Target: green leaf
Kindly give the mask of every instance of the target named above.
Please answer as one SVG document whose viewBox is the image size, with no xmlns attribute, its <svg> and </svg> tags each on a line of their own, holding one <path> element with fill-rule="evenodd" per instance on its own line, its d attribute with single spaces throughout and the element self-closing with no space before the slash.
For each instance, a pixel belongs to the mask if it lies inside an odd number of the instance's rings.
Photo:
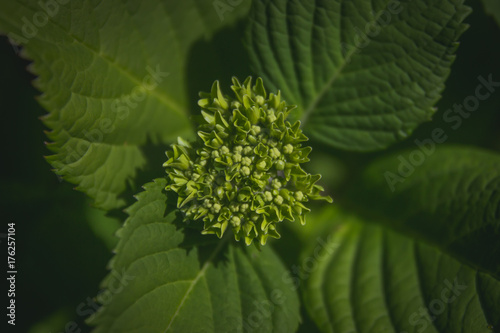
<svg viewBox="0 0 500 333">
<path fill-rule="evenodd" d="M 482 0 L 482 1 L 486 14 L 491 15 L 495 20 L 500 27 L 500 2 L 497 0 Z"/>
<path fill-rule="evenodd" d="M 145 186 L 145 191 L 138 195 L 138 201 L 126 211 L 130 216 L 119 233 L 121 238 L 116 249 L 117 254 L 111 263 L 111 272 L 102 284 L 109 289 L 97 297 L 105 304 L 96 315 L 90 318 L 90 323 L 97 326 L 95 332 L 122 332 L 126 331 L 143 332 L 227 332 L 231 331 L 268 332 L 292 332 L 297 329 L 299 321 L 299 303 L 297 294 L 291 288 L 283 286 L 282 279 L 286 269 L 268 245 L 259 251 L 253 247 L 247 247 L 230 242 L 231 237 L 220 240 L 215 237 L 198 236 L 201 230 L 177 229 L 182 220 L 170 207 L 163 189 L 167 182 L 162 178 Z"/>
<path fill-rule="evenodd" d="M 500 155 L 475 148 L 457 147 L 435 147 L 429 138 L 422 147 L 404 151 L 384 158 L 376 162 L 367 169 L 352 195 L 352 199 L 356 204 L 356 212 L 366 212 L 366 216 L 410 235 L 423 238 L 453 256 L 493 275 L 500 278 L 500 198 Z"/>
<path fill-rule="evenodd" d="M 445 254 L 437 248 L 409 238 L 375 225 L 360 221 L 351 216 L 341 216 L 331 218 L 336 230 L 330 234 L 324 251 L 306 253 L 311 258 L 316 258 L 316 265 L 309 278 L 303 293 L 305 305 L 310 315 L 322 332 L 345 333 L 349 332 L 406 333 L 436 332 L 491 333 L 490 324 L 495 328 L 494 332 L 499 332 L 500 324 L 500 281 L 488 274 L 474 269 Z"/>
<path fill-rule="evenodd" d="M 365 151 L 380 149 L 408 136 L 420 123 L 430 120 L 434 112 L 433 106 L 438 100 L 453 61 L 458 38 L 468 26 L 462 23 L 470 11 L 461 0 L 431 1 L 409 1 L 378 0 L 334 1 L 327 0 L 309 1 L 264 0 L 255 2 L 250 18 L 246 41 L 254 71 L 262 77 L 271 90 L 280 89 L 288 103 L 297 104 L 299 112 L 294 116 L 301 118 L 305 131 L 312 138 L 335 147 L 348 150 Z"/>
<path fill-rule="evenodd" d="M 38 102 L 50 112 L 42 119 L 50 129 L 48 136 L 52 143 L 48 146 L 55 154 L 47 158 L 58 174 L 95 199 L 95 205 L 106 210 L 123 206 L 126 200 L 119 197 L 139 169 L 145 166 L 146 160 L 141 149 L 147 143 L 171 143 L 177 136 L 190 137 L 192 130 L 188 117 L 191 102 L 188 98 L 187 65 L 194 44 L 210 38 L 224 26 L 234 23 L 244 15 L 248 7 L 247 3 L 236 6 L 223 15 L 215 8 L 213 0 L 167 1 L 99 1 L 95 0 L 65 1 L 29 1 L 18 0 L 0 2 L 0 29 L 5 32 L 12 42 L 23 44 L 22 55 L 34 61 L 29 69 L 38 76 L 33 85 L 42 92 Z"/>
</svg>

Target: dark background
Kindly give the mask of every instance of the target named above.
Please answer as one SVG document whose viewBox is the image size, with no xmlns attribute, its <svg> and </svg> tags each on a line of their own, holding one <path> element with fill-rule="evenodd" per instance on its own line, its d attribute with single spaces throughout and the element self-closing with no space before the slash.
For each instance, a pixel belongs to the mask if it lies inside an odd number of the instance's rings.
<svg viewBox="0 0 500 333">
<path fill-rule="evenodd" d="M 35 96 L 39 94 L 30 83 L 34 78 L 25 68 L 30 62 L 20 58 L 5 37 L 0 37 L 0 68 L 1 142 L 2 146 L 0 155 L 1 221 L 0 234 L 6 234 L 7 223 L 16 222 L 16 262 L 18 271 L 16 285 L 16 332 L 64 332 L 67 322 L 75 321 L 82 332 L 90 331 L 76 311 L 78 306 L 96 295 L 99 289 L 99 283 L 106 273 L 106 265 L 112 255 L 111 251 L 116 241 L 113 234 L 120 222 L 91 207 L 90 201 L 81 193 L 73 190 L 73 185 L 61 182 L 43 157 L 51 154 L 45 147 L 45 127 L 38 118 L 47 112 L 37 104 Z M 413 140 L 429 138 L 433 128 L 442 127 L 449 138 L 445 144 L 457 143 L 477 146 L 496 151 L 500 151 L 500 88 L 488 99 L 455 131 L 442 120 L 442 114 L 456 103 L 462 103 L 464 98 L 474 93 L 479 74 L 486 78 L 492 73 L 494 81 L 500 81 L 500 31 L 494 19 L 486 15 L 478 2 L 468 3 L 475 10 L 466 20 L 471 26 L 464 34 L 442 98 L 437 105 L 438 109 L 433 121 L 420 126 L 409 139 L 394 145 L 386 151 L 362 154 L 339 151 L 313 143 L 314 149 L 309 168 L 324 175 L 322 184 L 334 195 L 337 204 L 341 204 L 343 194 L 357 174 L 373 159 L 406 147 L 414 147 Z M 300 248 L 296 246 L 292 249 L 283 241 L 274 243 L 287 265 L 292 265 Z M 7 286 L 4 280 L 1 292 L 2 308 L 7 305 Z M 0 238 L 1 257 L 6 258 L 6 238 Z M 311 332 L 311 323 L 305 318 L 301 331 Z M 283 237 L 294 237 L 285 231 Z M 6 261 L 2 261 L 2 270 L 6 268 Z"/>
</svg>

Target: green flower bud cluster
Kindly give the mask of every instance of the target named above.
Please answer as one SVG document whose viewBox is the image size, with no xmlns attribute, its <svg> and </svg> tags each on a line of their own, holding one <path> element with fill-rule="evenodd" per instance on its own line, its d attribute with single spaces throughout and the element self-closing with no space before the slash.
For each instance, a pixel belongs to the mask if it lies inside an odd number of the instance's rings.
<svg viewBox="0 0 500 333">
<path fill-rule="evenodd" d="M 164 163 L 168 176 L 167 190 L 175 191 L 178 195 L 178 208 L 185 213 L 185 220 L 202 220 L 204 224 L 203 234 L 216 234 L 220 239 L 230 225 L 237 241 L 243 238 L 248 246 L 257 238 L 263 246 L 269 236 L 279 238 L 276 224 L 285 220 L 293 221 L 297 219 L 304 225 L 306 212 L 311 211 L 306 206 L 307 201 L 321 199 L 332 202 L 330 197 L 321 196 L 322 187 L 315 184 L 322 176 L 308 174 L 299 165 L 309 160 L 310 147 L 302 147 L 301 143 L 309 139 L 301 132 L 299 120 L 292 125 L 286 118 L 294 107 L 281 100 L 281 93 L 267 95 L 260 77 L 253 86 L 249 76 L 242 84 L 234 77 L 232 88 L 235 98 L 223 95 L 217 80 L 213 85 L 210 93 L 200 93 L 201 98 L 198 103 L 202 110 L 203 124 L 199 126 L 198 140 L 192 144 L 180 138 L 167 153 L 168 160 Z"/>
</svg>

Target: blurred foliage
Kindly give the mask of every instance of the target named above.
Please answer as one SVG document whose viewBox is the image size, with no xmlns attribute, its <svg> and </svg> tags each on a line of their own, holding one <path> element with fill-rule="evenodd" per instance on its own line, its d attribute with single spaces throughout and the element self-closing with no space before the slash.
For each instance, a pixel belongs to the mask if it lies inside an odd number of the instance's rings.
<svg viewBox="0 0 500 333">
<path fill-rule="evenodd" d="M 0 81 L 0 92 L 4 118 L 1 125 L 2 142 L 6 143 L 2 156 L 2 170 L 0 177 L 2 212 L 2 233 L 6 232 L 6 222 L 16 222 L 16 258 L 18 271 L 16 289 L 17 318 L 16 330 L 27 333 L 31 326 L 40 321 L 44 321 L 43 326 L 38 326 L 37 332 L 60 332 L 68 321 L 75 321 L 83 332 L 88 331 L 84 323 L 84 318 L 76 314 L 76 307 L 88 297 L 93 297 L 106 270 L 106 266 L 112 255 L 110 251 L 117 225 L 116 220 L 105 217 L 104 213 L 90 206 L 84 194 L 74 191 L 71 185 L 58 179 L 44 159 L 48 152 L 44 146 L 44 128 L 38 117 L 45 113 L 33 97 L 39 93 L 29 84 L 33 78 L 25 69 L 28 62 L 18 57 L 4 37 L 0 44 L 0 55 L 1 71 L 5 79 Z M 98 221 L 106 230 L 92 229 Z"/>
</svg>

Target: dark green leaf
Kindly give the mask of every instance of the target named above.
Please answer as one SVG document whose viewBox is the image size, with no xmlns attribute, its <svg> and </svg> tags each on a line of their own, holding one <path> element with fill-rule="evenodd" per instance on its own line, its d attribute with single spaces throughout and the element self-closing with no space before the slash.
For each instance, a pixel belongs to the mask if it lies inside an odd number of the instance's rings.
<svg viewBox="0 0 500 333">
<path fill-rule="evenodd" d="M 354 1 L 332 0 L 308 1 L 264 0 L 255 2 L 251 14 L 246 41 L 254 70 L 272 90 L 281 89 L 287 102 L 299 105 L 296 117 L 301 119 L 305 130 L 312 138 L 336 147 L 348 150 L 366 151 L 384 148 L 398 140 L 405 138 L 422 122 L 430 120 L 434 112 L 433 106 L 438 100 L 453 61 L 458 39 L 467 26 L 462 22 L 470 11 L 460 0 L 432 1 L 358 0 Z"/>
<path fill-rule="evenodd" d="M 500 155 L 475 148 L 455 147 L 437 147 L 428 139 L 424 146 L 386 157 L 375 163 L 368 168 L 353 194 L 352 199 L 356 204 L 356 211 L 368 213 L 369 218 L 375 217 L 379 221 L 407 234 L 423 238 L 453 256 L 493 275 L 500 279 Z"/>
<path fill-rule="evenodd" d="M 127 210 L 130 215 L 119 234 L 121 238 L 116 250 L 117 254 L 111 264 L 112 271 L 102 284 L 109 289 L 98 297 L 105 305 L 89 322 L 97 327 L 95 332 L 206 332 L 292 332 L 297 329 L 299 320 L 299 302 L 296 292 L 281 282 L 285 271 L 284 266 L 268 246 L 260 250 L 231 242 L 232 234 L 220 240 L 213 236 L 199 236 L 199 230 L 178 229 L 176 225 L 182 221 L 168 208 L 163 190 L 167 182 L 163 178 L 145 186 L 146 191 L 138 195 L 138 201 Z"/>
<path fill-rule="evenodd" d="M 69 1 L 39 1 L 16 0 L 0 2 L 0 28 L 13 42 L 23 44 L 22 55 L 34 61 L 29 70 L 38 76 L 34 84 L 42 93 L 38 100 L 49 112 L 42 120 L 50 129 L 48 136 L 52 142 L 48 146 L 55 154 L 47 158 L 58 174 L 95 199 L 95 205 L 106 210 L 123 206 L 125 201 L 120 195 L 146 161 L 141 149 L 148 143 L 170 143 L 179 135 L 190 137 L 192 130 L 188 117 L 191 103 L 188 99 L 188 61 L 193 44 L 211 37 L 224 26 L 235 22 L 244 15 L 248 7 L 247 1 L 222 14 L 215 9 L 213 0 L 167 1 L 99 1 L 95 0 Z"/>
<path fill-rule="evenodd" d="M 350 216 L 332 216 L 331 223 L 336 225 L 335 231 L 329 236 L 326 251 L 306 253 L 309 258 L 316 258 L 314 267 L 304 289 L 304 301 L 309 313 L 322 332 L 345 333 L 349 332 L 364 333 L 436 333 L 440 332 L 491 333 L 490 324 L 498 333 L 500 326 L 500 281 L 488 274 L 474 269 L 445 254 L 438 248 L 409 238 L 375 225 L 368 224 Z"/>
</svg>

